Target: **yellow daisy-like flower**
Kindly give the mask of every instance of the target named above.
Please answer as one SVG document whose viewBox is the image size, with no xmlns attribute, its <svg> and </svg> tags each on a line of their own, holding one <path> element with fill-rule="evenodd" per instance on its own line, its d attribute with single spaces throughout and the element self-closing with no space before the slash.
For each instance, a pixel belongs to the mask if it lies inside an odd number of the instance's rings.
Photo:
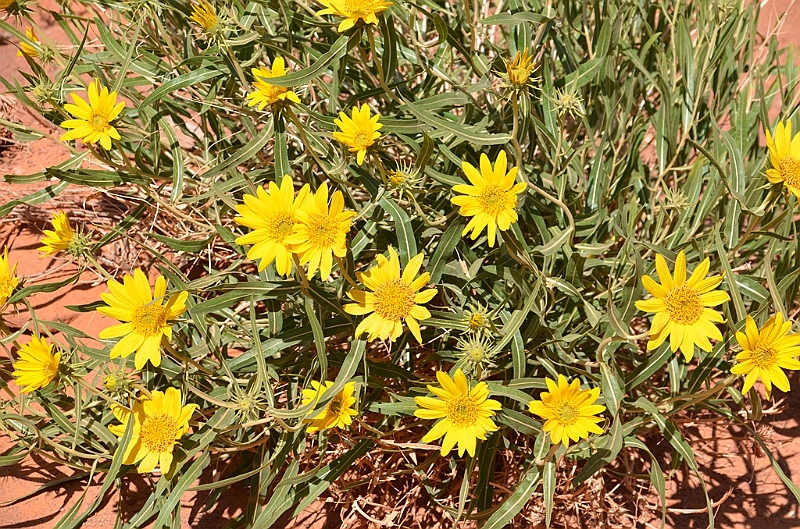
<svg viewBox="0 0 800 529">
<path fill-rule="evenodd" d="M 0 0 L 0 9 L 3 9 L 8 11 L 10 7 L 14 5 L 15 1 L 16 0 Z"/>
<path fill-rule="evenodd" d="M 736 337 L 743 351 L 736 355 L 737 364 L 731 368 L 731 374 L 746 375 L 742 393 L 747 393 L 757 380 L 761 379 L 765 387 L 768 399 L 770 397 L 773 384 L 782 391 L 787 392 L 790 388 L 789 380 L 781 369 L 800 370 L 800 362 L 796 357 L 800 355 L 800 334 L 788 334 L 792 326 L 792 321 L 784 321 L 783 313 L 778 313 L 767 321 L 760 331 L 751 315 L 747 315 L 745 333 L 737 332 Z"/>
<path fill-rule="evenodd" d="M 473 458 L 475 453 L 477 439 L 485 440 L 488 433 L 499 429 L 492 419 L 496 411 L 502 409 L 501 403 L 495 400 L 489 399 L 489 388 L 485 382 L 479 382 L 470 391 L 466 376 L 459 368 L 452 379 L 444 371 L 436 371 L 437 379 L 441 387 L 429 385 L 426 388 L 438 398 L 426 397 L 415 397 L 415 401 L 421 409 L 415 410 L 415 416 L 424 419 L 440 419 L 422 439 L 422 443 L 428 443 L 444 436 L 441 449 L 441 455 L 447 455 L 457 443 L 459 458 L 465 451 Z"/>
<path fill-rule="evenodd" d="M 273 61 L 272 70 L 264 66 L 257 68 L 251 70 L 254 77 L 256 79 L 254 83 L 255 91 L 247 95 L 247 99 L 250 100 L 247 107 L 252 107 L 258 104 L 258 110 L 262 110 L 267 105 L 271 106 L 289 101 L 296 103 L 301 103 L 297 94 L 286 87 L 272 85 L 268 81 L 268 79 L 286 76 L 287 71 L 283 57 L 278 57 Z"/>
<path fill-rule="evenodd" d="M 6 246 L 4 250 L 4 254 L 0 256 L 0 308 L 8 301 L 13 292 L 19 284 L 20 279 L 16 276 L 16 272 L 18 263 L 15 263 L 13 267 L 11 267 L 8 255 L 8 247 Z"/>
<path fill-rule="evenodd" d="M 344 112 L 340 112 L 339 117 L 333 121 L 341 131 L 333 131 L 334 138 L 347 146 L 350 152 L 357 153 L 357 161 L 358 165 L 362 164 L 366 155 L 367 149 L 373 145 L 381 135 L 378 131 L 384 126 L 378 122 L 380 115 L 370 116 L 370 110 L 367 104 L 363 104 L 360 108 L 354 107 L 352 111 L 352 119 Z"/>
<path fill-rule="evenodd" d="M 329 193 L 326 181 L 319 188 L 316 193 L 309 193 L 300 209 L 296 212 L 297 220 L 294 229 L 294 234 L 285 239 L 286 244 L 292 245 L 292 251 L 299 256 L 300 265 L 308 263 L 308 276 L 312 278 L 318 269 L 323 280 L 330 276 L 333 263 L 333 255 L 342 258 L 347 254 L 346 237 L 351 228 L 352 220 L 356 215 L 356 211 L 344 210 L 344 199 L 340 190 L 333 194 L 329 209 L 328 202 Z"/>
<path fill-rule="evenodd" d="M 110 358 L 126 357 L 135 352 L 135 369 L 142 369 L 149 360 L 153 366 L 158 367 L 161 361 L 160 349 L 163 338 L 172 339 L 172 329 L 168 321 L 176 319 L 186 311 L 187 292 L 183 291 L 173 295 L 163 304 L 166 291 L 166 281 L 163 276 L 157 276 L 153 293 L 147 278 L 142 269 L 135 269 L 133 276 L 125 275 L 122 284 L 114 280 L 107 281 L 110 292 L 100 294 L 101 299 L 108 305 L 96 308 L 100 313 L 118 320 L 123 323 L 106 328 L 100 332 L 99 337 L 105 339 L 124 337 L 111 349 Z"/>
<path fill-rule="evenodd" d="M 574 379 L 570 384 L 563 375 L 558 375 L 558 382 L 546 377 L 545 379 L 549 392 L 543 392 L 540 396 L 541 400 L 534 400 L 529 403 L 529 411 L 545 419 L 543 430 L 550 433 L 552 444 L 562 443 L 567 448 L 571 440 L 576 442 L 589 437 L 590 433 L 602 434 L 603 430 L 597 424 L 604 418 L 596 416 L 606 410 L 605 406 L 594 404 L 600 394 L 600 387 L 582 391 L 580 387 L 580 380 Z"/>
<path fill-rule="evenodd" d="M 534 67 L 534 59 L 527 47 L 521 52 L 518 51 L 511 61 L 506 60 L 507 76 L 509 82 L 517 87 L 522 87 L 528 83 L 532 71 Z"/>
<path fill-rule="evenodd" d="M 285 175 L 279 187 L 275 182 L 269 182 L 269 194 L 261 186 L 257 190 L 257 196 L 243 195 L 244 203 L 236 207 L 240 216 L 235 217 L 234 221 L 241 225 L 251 228 L 253 231 L 236 239 L 236 244 L 254 244 L 246 255 L 251 260 L 261 259 L 258 266 L 259 271 L 263 270 L 275 260 L 277 273 L 287 277 L 293 269 L 292 248 L 285 240 L 293 233 L 297 218 L 297 213 L 310 191 L 309 185 L 305 184 L 295 199 L 292 177 Z"/>
<path fill-rule="evenodd" d="M 175 388 L 168 388 L 166 392 L 152 391 L 150 399 L 138 401 L 134 404 L 132 412 L 118 405 L 111 406 L 115 416 L 122 424 L 109 426 L 109 430 L 118 437 L 123 437 L 128 422 L 132 415 L 134 420 L 132 435 L 124 455 L 123 464 L 139 464 L 137 469 L 139 473 L 152 472 L 158 464 L 163 475 L 167 474 L 172 467 L 174 446 L 179 439 L 188 432 L 190 419 L 199 406 L 195 404 L 181 405 L 182 399 L 181 391 Z"/>
<path fill-rule="evenodd" d="M 21 48 L 17 51 L 16 55 L 21 57 L 26 56 L 32 58 L 36 58 L 39 53 L 38 47 L 31 46 L 31 45 L 24 41 L 20 41 L 19 48 Z M 27 27 L 25 31 L 26 36 L 32 41 L 36 44 L 39 44 L 40 42 L 34 31 L 31 27 Z"/>
<path fill-rule="evenodd" d="M 354 382 L 347 382 L 341 392 L 337 393 L 323 410 L 315 416 L 304 421 L 309 424 L 307 431 L 313 433 L 318 431 L 337 427 L 342 428 L 351 424 L 358 413 L 353 407 L 356 401 Z M 334 383 L 328 380 L 322 385 L 316 381 L 311 381 L 312 388 L 302 390 L 302 405 L 308 405 L 312 402 L 316 404 Z"/>
<path fill-rule="evenodd" d="M 357 303 L 344 305 L 345 312 L 355 315 L 371 314 L 359 324 L 355 333 L 356 339 L 367 331 L 369 340 L 390 338 L 394 342 L 402 332 L 402 322 L 404 321 L 418 342 L 422 342 L 419 325 L 419 321 L 432 317 L 430 312 L 422 305 L 429 302 L 438 292 L 435 288 L 417 292 L 429 283 L 430 274 L 426 272 L 417 277 L 425 255 L 421 252 L 411 259 L 402 273 L 399 258 L 394 248 L 389 246 L 389 260 L 382 255 L 377 256 L 378 265 L 363 273 L 358 272 L 356 278 L 372 292 L 356 289 L 348 291 L 347 295 Z"/>
<path fill-rule="evenodd" d="M 766 175 L 769 181 L 774 184 L 782 182 L 791 193 L 800 199 L 800 132 L 792 137 L 792 125 L 791 121 L 777 123 L 774 139 L 769 130 L 765 130 L 768 149 L 771 163 L 773 167 L 767 170 Z"/>
<path fill-rule="evenodd" d="M 665 260 L 660 254 L 656 254 L 656 270 L 661 284 L 646 275 L 642 277 L 642 284 L 654 298 L 636 301 L 635 305 L 639 310 L 656 313 L 652 321 L 647 349 L 652 350 L 658 348 L 669 335 L 672 353 L 680 349 L 687 362 L 693 358 L 695 344 L 705 351 L 711 351 L 712 347 L 709 338 L 721 341 L 723 336 L 714 324 L 725 321 L 719 312 L 710 308 L 729 301 L 730 297 L 725 291 L 714 290 L 723 281 L 723 276 L 707 277 L 711 261 L 707 258 L 696 268 L 687 281 L 686 255 L 682 250 L 678 255 L 675 263 L 674 276 L 671 276 Z"/>
<path fill-rule="evenodd" d="M 453 186 L 453 191 L 462 195 L 451 198 L 452 204 L 460 206 L 459 215 L 472 218 L 462 232 L 462 236 L 472 231 L 471 239 L 475 240 L 482 231 L 487 228 L 489 246 L 494 247 L 497 230 L 504 231 L 519 219 L 516 210 L 517 196 L 527 188 L 525 182 L 515 183 L 518 167 L 514 167 L 506 173 L 507 160 L 505 151 L 501 151 L 493 168 L 486 153 L 480 156 L 480 171 L 466 161 L 462 161 L 462 168 L 472 185 L 460 184 Z"/>
<path fill-rule="evenodd" d="M 377 15 L 383 12 L 393 4 L 385 0 L 319 0 L 325 8 L 316 12 L 317 15 L 330 14 L 345 18 L 338 26 L 337 31 L 341 33 L 351 28 L 360 20 L 367 24 L 371 24 L 378 25 L 378 20 Z"/>
<path fill-rule="evenodd" d="M 55 378 L 58 373 L 61 356 L 61 352 L 52 353 L 53 344 L 49 343 L 43 338 L 38 338 L 34 336 L 28 343 L 21 346 L 19 350 L 19 358 L 14 364 L 15 371 L 11 374 L 16 378 L 16 384 L 22 388 L 21 393 L 28 393 L 46 386 Z"/>
<path fill-rule="evenodd" d="M 53 255 L 61 251 L 66 251 L 74 240 L 75 234 L 70 224 L 68 216 L 65 212 L 59 212 L 53 214 L 52 220 L 53 230 L 44 230 L 44 235 L 40 241 L 43 246 L 37 249 L 45 256 Z"/>
<path fill-rule="evenodd" d="M 212 5 L 206 0 L 201 0 L 197 3 L 192 4 L 192 14 L 190 18 L 202 28 L 205 32 L 212 32 L 216 29 L 219 22 L 219 18 L 213 5 Z"/>
<path fill-rule="evenodd" d="M 96 80 L 89 85 L 88 90 L 89 103 L 76 94 L 71 94 L 75 104 L 65 104 L 63 108 L 78 119 L 69 119 L 61 123 L 61 128 L 72 129 L 60 137 L 62 141 L 81 139 L 87 143 L 94 144 L 99 142 L 104 149 L 111 150 L 111 139 L 120 140 L 119 132 L 109 123 L 117 118 L 122 110 L 126 105 L 124 101 L 116 102 L 117 92 L 109 92 L 108 88 L 101 85 L 100 80 Z"/>
</svg>

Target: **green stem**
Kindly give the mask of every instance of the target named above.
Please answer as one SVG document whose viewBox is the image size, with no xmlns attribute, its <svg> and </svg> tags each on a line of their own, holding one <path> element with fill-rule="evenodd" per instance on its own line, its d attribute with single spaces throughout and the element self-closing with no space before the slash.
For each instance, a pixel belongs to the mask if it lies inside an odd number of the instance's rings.
<svg viewBox="0 0 800 529">
<path fill-rule="evenodd" d="M 528 186 L 533 190 L 560 208 L 566 215 L 571 233 L 570 238 L 570 244 L 575 232 L 575 225 L 573 217 L 568 207 L 563 202 L 540 188 L 531 182 L 528 182 Z"/>
</svg>

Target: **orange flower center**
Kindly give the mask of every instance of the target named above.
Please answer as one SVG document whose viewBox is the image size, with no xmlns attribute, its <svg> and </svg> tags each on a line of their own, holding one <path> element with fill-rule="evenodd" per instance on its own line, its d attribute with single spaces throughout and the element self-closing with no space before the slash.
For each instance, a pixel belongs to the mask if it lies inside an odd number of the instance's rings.
<svg viewBox="0 0 800 529">
<path fill-rule="evenodd" d="M 343 410 L 343 399 L 341 394 L 339 394 L 331 400 L 327 408 L 327 415 L 331 417 L 339 417 Z"/>
<path fill-rule="evenodd" d="M 786 185 L 796 188 L 800 188 L 800 160 L 791 156 L 785 156 L 780 161 L 780 173 L 783 180 Z"/>
<path fill-rule="evenodd" d="M 507 193 L 496 184 L 487 184 L 482 191 L 478 198 L 478 202 L 484 213 L 490 216 L 497 216 L 507 208 Z"/>
<path fill-rule="evenodd" d="M 570 426 L 576 423 L 578 418 L 578 411 L 573 406 L 568 403 L 564 403 L 559 405 L 556 409 L 556 419 L 559 424 L 563 426 Z"/>
<path fill-rule="evenodd" d="M 759 343 L 756 347 L 754 351 L 752 351 L 751 360 L 756 366 L 762 369 L 769 369 L 774 365 L 777 357 L 777 351 L 769 344 L 765 344 Z"/>
<path fill-rule="evenodd" d="M 697 322 L 700 318 L 704 309 L 700 294 L 694 289 L 685 284 L 683 285 L 674 287 L 668 294 L 664 301 L 671 321 L 685 325 L 691 325 Z"/>
<path fill-rule="evenodd" d="M 4 276 L 0 275 L 0 304 L 4 303 L 11 295 L 13 291 L 17 284 L 16 278 L 13 276 Z"/>
<path fill-rule="evenodd" d="M 468 325 L 471 330 L 476 331 L 480 329 L 486 325 L 486 320 L 485 315 L 479 312 L 474 312 L 469 316 Z"/>
<path fill-rule="evenodd" d="M 288 87 L 276 86 L 272 85 L 263 81 L 255 84 L 258 90 L 264 97 L 268 104 L 274 104 L 280 100 L 280 96 L 284 94 L 288 91 Z"/>
<path fill-rule="evenodd" d="M 108 126 L 109 122 L 107 115 L 101 112 L 94 111 L 90 117 L 89 124 L 95 132 L 104 132 Z"/>
<path fill-rule="evenodd" d="M 356 147 L 360 149 L 365 149 L 373 144 L 372 136 L 372 132 L 358 132 L 353 138 L 353 147 Z"/>
<path fill-rule="evenodd" d="M 343 13 L 349 17 L 358 18 L 364 18 L 371 14 L 375 13 L 376 11 L 373 5 L 375 1 L 371 0 L 344 0 Z"/>
<path fill-rule="evenodd" d="M 164 452 L 171 452 L 173 447 L 178 429 L 177 421 L 168 415 L 163 413 L 159 413 L 152 416 L 146 417 L 142 424 L 140 436 L 142 444 L 150 451 L 159 453 Z"/>
<path fill-rule="evenodd" d="M 467 394 L 455 398 L 447 403 L 447 416 L 455 427 L 461 428 L 471 426 L 476 423 L 478 416 L 478 408 L 471 396 Z"/>
<path fill-rule="evenodd" d="M 141 305 L 134 310 L 131 325 L 136 333 L 145 336 L 152 336 L 161 332 L 166 323 L 166 307 L 158 303 L 154 302 L 146 305 Z"/>
<path fill-rule="evenodd" d="M 410 313 L 415 304 L 415 295 L 413 290 L 401 279 L 393 279 L 382 284 L 374 291 L 374 312 L 384 319 L 391 321 L 398 321 L 407 317 Z"/>
<path fill-rule="evenodd" d="M 269 236 L 274 242 L 283 243 L 284 239 L 292 233 L 295 222 L 295 218 L 292 213 L 284 212 L 276 213 L 270 220 L 269 231 Z"/>
<path fill-rule="evenodd" d="M 308 219 L 307 226 L 308 240 L 311 245 L 316 248 L 329 248 L 334 245 L 338 232 L 338 227 L 335 220 L 326 214 L 311 214 Z"/>
</svg>

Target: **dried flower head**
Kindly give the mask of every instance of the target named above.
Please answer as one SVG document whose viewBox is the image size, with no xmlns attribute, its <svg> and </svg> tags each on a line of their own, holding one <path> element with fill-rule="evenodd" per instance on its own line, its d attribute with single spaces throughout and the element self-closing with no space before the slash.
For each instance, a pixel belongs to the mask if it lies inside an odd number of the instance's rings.
<svg viewBox="0 0 800 529">
<path fill-rule="evenodd" d="M 469 372 L 473 374 L 480 379 L 485 372 L 489 369 L 496 366 L 493 360 L 496 354 L 491 340 L 487 337 L 479 335 L 470 335 L 465 338 L 459 338 L 456 345 L 457 350 L 459 351 L 458 356 L 460 363 L 467 367 Z"/>
</svg>

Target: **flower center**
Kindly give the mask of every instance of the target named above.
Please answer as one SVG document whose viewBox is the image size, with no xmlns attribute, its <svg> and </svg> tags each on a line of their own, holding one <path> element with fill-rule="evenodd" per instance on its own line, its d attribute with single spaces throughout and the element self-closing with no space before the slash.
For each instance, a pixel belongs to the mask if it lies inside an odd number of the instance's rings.
<svg viewBox="0 0 800 529">
<path fill-rule="evenodd" d="M 107 126 L 109 122 L 107 114 L 94 112 L 90 117 L 89 123 L 92 128 L 95 132 L 101 132 L 105 131 Z"/>
<path fill-rule="evenodd" d="M 780 172 L 785 184 L 796 188 L 800 188 L 800 160 L 790 156 L 785 156 L 780 161 Z"/>
<path fill-rule="evenodd" d="M 685 325 L 691 325 L 697 322 L 700 318 L 703 312 L 704 307 L 699 293 L 694 289 L 684 284 L 673 288 L 664 300 L 671 321 Z"/>
<path fill-rule="evenodd" d="M 372 145 L 373 144 L 372 137 L 372 133 L 360 132 L 354 136 L 353 141 L 354 146 L 364 149 Z"/>
<path fill-rule="evenodd" d="M 529 70 L 525 67 L 518 67 L 512 69 L 510 73 L 510 78 L 513 83 L 519 85 L 523 85 L 527 83 L 530 74 Z"/>
<path fill-rule="evenodd" d="M 145 336 L 152 336 L 161 332 L 166 323 L 166 308 L 159 303 L 154 302 L 146 305 L 140 305 L 134 310 L 131 322 L 134 331 L 138 334 Z"/>
<path fill-rule="evenodd" d="M 375 12 L 373 5 L 373 0 L 345 0 L 343 12 L 350 17 L 359 18 L 363 18 Z"/>
<path fill-rule="evenodd" d="M 569 404 L 564 404 L 560 405 L 557 409 L 557 416 L 556 420 L 563 426 L 569 426 L 575 424 L 577 421 L 578 415 L 578 411 L 573 407 Z"/>
<path fill-rule="evenodd" d="M 149 416 L 143 421 L 140 435 L 142 443 L 149 451 L 160 453 L 163 452 L 171 452 L 175 439 L 178 428 L 175 420 L 170 416 L 164 413 L 160 413 L 152 416 Z"/>
<path fill-rule="evenodd" d="M 7 277 L 0 277 L 0 302 L 4 301 L 10 297 L 17 283 L 14 279 L 16 279 L 12 275 Z"/>
<path fill-rule="evenodd" d="M 474 425 L 478 417 L 478 408 L 472 398 L 467 394 L 458 397 L 447 403 L 447 416 L 455 427 L 461 428 Z"/>
<path fill-rule="evenodd" d="M 343 409 L 343 401 L 340 395 L 336 395 L 328 405 L 327 414 L 332 417 L 338 417 L 341 413 Z"/>
<path fill-rule="evenodd" d="M 42 364 L 42 369 L 43 375 L 50 379 L 54 378 L 57 374 L 59 365 L 55 358 L 56 357 L 52 357 Z"/>
<path fill-rule="evenodd" d="M 398 321 L 407 317 L 415 304 L 415 298 L 414 291 L 401 279 L 393 279 L 382 284 L 374 291 L 374 312 L 383 318 L 390 321 Z"/>
<path fill-rule="evenodd" d="M 288 91 L 288 87 L 276 86 L 272 85 L 266 82 L 260 82 L 262 83 L 257 83 L 257 87 L 263 94 L 268 103 L 273 104 L 278 101 L 280 96 Z"/>
<path fill-rule="evenodd" d="M 483 314 L 479 313 L 474 313 L 470 315 L 468 325 L 472 330 L 477 330 L 481 328 L 485 325 L 485 319 Z"/>
<path fill-rule="evenodd" d="M 495 217 L 507 208 L 507 196 L 505 191 L 495 184 L 486 185 L 478 198 L 478 201 L 484 213 Z"/>
<path fill-rule="evenodd" d="M 270 228 L 270 238 L 276 242 L 282 243 L 286 237 L 292 233 L 295 222 L 295 218 L 293 214 L 283 212 L 272 216 Z"/>
<path fill-rule="evenodd" d="M 760 342 L 752 353 L 751 358 L 754 364 L 761 369 L 769 369 L 774 365 L 777 357 L 777 351 L 768 344 L 762 344 Z"/>
<path fill-rule="evenodd" d="M 313 247 L 320 248 L 328 248 L 334 245 L 338 231 L 337 226 L 334 220 L 325 214 L 311 214 L 309 218 L 307 226 L 309 241 Z"/>
<path fill-rule="evenodd" d="M 478 345 L 473 345 L 467 352 L 471 359 L 476 362 L 480 362 L 485 357 L 486 351 L 482 346 Z"/>
</svg>

